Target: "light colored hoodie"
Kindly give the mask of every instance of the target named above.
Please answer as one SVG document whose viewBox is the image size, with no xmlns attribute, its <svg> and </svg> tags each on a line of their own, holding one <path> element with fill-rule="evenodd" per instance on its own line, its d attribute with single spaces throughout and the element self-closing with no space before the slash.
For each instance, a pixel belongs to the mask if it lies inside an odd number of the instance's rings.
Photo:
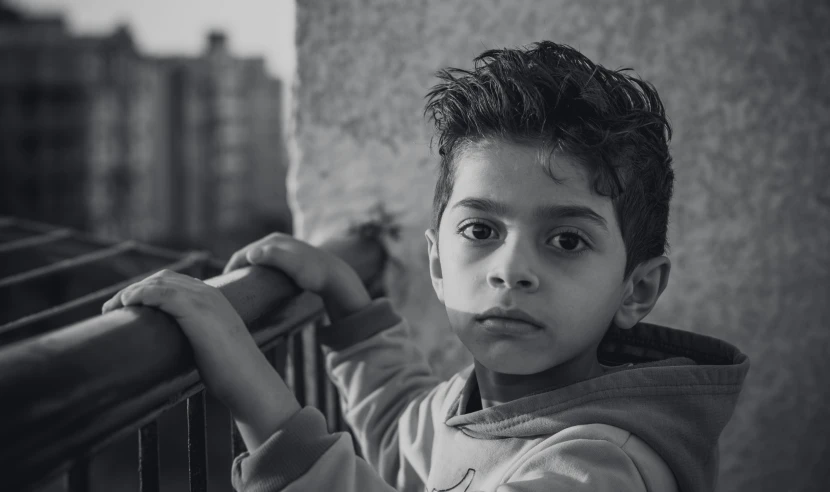
<svg viewBox="0 0 830 492">
<path fill-rule="evenodd" d="M 733 346 L 713 338 L 641 322 L 630 330 L 610 330 L 597 353 L 607 370 L 602 376 L 475 411 L 479 391 L 472 366 L 441 383 L 409 336 L 407 323 L 396 314 L 387 299 L 376 299 L 371 305 L 331 326 L 324 335 L 327 368 L 340 393 L 346 419 L 353 430 L 365 460 L 357 456 L 349 433 L 328 434 L 323 415 L 311 406 L 301 409 L 258 449 L 239 455 L 232 466 L 232 483 L 237 491 L 413 491 L 426 492 L 636 491 L 685 492 L 714 491 L 718 471 L 718 438 L 731 416 L 749 366 L 748 358 Z"/>
</svg>

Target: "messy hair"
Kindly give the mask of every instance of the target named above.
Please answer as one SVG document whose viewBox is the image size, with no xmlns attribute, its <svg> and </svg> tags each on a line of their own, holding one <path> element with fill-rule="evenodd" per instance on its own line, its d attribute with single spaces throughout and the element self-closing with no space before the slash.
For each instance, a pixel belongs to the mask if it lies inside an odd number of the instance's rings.
<svg viewBox="0 0 830 492">
<path fill-rule="evenodd" d="M 425 113 L 434 124 L 440 158 L 440 168 L 433 201 L 432 227 L 437 230 L 454 186 L 454 161 L 472 144 L 493 140 L 539 145 L 551 154 L 562 153 L 576 159 L 587 170 L 594 193 L 611 198 L 626 250 L 625 278 L 643 261 L 664 254 L 668 247 L 667 236 L 669 208 L 674 178 L 668 146 L 671 130 L 663 105 L 653 85 L 626 73 L 629 69 L 610 70 L 596 64 L 570 46 L 543 41 L 521 49 L 490 49 L 474 59 L 474 69 L 446 68 L 436 73 L 441 82 L 428 91 Z M 556 180 L 547 166 L 545 172 Z"/>
</svg>

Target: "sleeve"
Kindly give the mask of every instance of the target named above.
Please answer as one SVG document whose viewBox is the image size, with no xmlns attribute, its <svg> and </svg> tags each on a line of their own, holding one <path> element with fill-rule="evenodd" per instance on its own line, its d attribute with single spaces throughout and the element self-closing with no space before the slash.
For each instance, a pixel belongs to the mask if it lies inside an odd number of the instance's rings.
<svg viewBox="0 0 830 492">
<path fill-rule="evenodd" d="M 334 490 L 346 492 L 390 492 L 394 491 L 365 461 L 356 456 L 350 435 L 346 433 L 329 434 L 323 415 L 314 407 L 305 407 L 289 419 L 284 426 L 253 452 L 244 452 L 233 461 L 231 480 L 235 491 L 264 492 L 300 492 L 322 490 Z"/>
<path fill-rule="evenodd" d="M 386 482 L 401 490 L 422 489 L 429 467 L 433 433 L 430 402 L 440 381 L 432 372 L 424 356 L 409 336 L 409 326 L 393 309 L 388 299 L 375 299 L 369 307 L 328 327 L 326 335 L 321 341 L 325 348 L 327 369 L 340 394 L 345 419 L 351 428 L 366 460 Z"/>
</svg>

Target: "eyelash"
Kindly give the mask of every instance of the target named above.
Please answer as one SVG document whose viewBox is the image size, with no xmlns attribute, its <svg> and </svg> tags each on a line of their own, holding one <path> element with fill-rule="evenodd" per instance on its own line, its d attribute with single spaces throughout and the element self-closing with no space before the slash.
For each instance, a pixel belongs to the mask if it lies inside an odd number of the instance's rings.
<svg viewBox="0 0 830 492">
<path fill-rule="evenodd" d="M 580 241 L 582 241 L 585 246 L 584 248 L 578 251 L 571 252 L 563 249 L 556 249 L 559 251 L 567 255 L 578 256 L 588 252 L 590 248 L 589 243 L 585 237 L 575 229 L 562 230 L 552 237 L 555 237 L 566 234 L 572 235 L 578 237 Z M 476 225 L 484 226 L 489 228 L 495 233 L 495 229 L 486 223 L 478 221 L 469 221 L 461 224 L 457 229 L 456 233 L 460 235 L 465 239 L 472 242 L 477 242 L 486 241 L 486 239 L 471 239 L 463 234 L 464 231 L 471 226 Z"/>
</svg>

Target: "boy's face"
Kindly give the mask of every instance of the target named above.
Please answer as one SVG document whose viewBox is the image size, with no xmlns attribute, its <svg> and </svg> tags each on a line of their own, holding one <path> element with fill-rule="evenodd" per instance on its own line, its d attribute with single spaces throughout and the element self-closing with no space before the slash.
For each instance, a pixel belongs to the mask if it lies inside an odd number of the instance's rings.
<svg viewBox="0 0 830 492">
<path fill-rule="evenodd" d="M 540 162 L 550 156 L 535 146 L 490 140 L 473 146 L 457 158 L 455 185 L 437 232 L 427 231 L 431 273 L 436 293 L 445 306 L 453 329 L 478 362 L 493 371 L 509 374 L 533 374 L 575 359 L 596 360 L 596 348 L 622 302 L 624 286 L 625 248 L 610 199 L 592 193 L 584 168 L 568 156 L 551 156 L 550 171 L 563 182 L 558 183 L 545 173 Z M 520 310 L 536 320 L 537 324 L 481 317 L 488 309 L 499 308 Z"/>
</svg>

